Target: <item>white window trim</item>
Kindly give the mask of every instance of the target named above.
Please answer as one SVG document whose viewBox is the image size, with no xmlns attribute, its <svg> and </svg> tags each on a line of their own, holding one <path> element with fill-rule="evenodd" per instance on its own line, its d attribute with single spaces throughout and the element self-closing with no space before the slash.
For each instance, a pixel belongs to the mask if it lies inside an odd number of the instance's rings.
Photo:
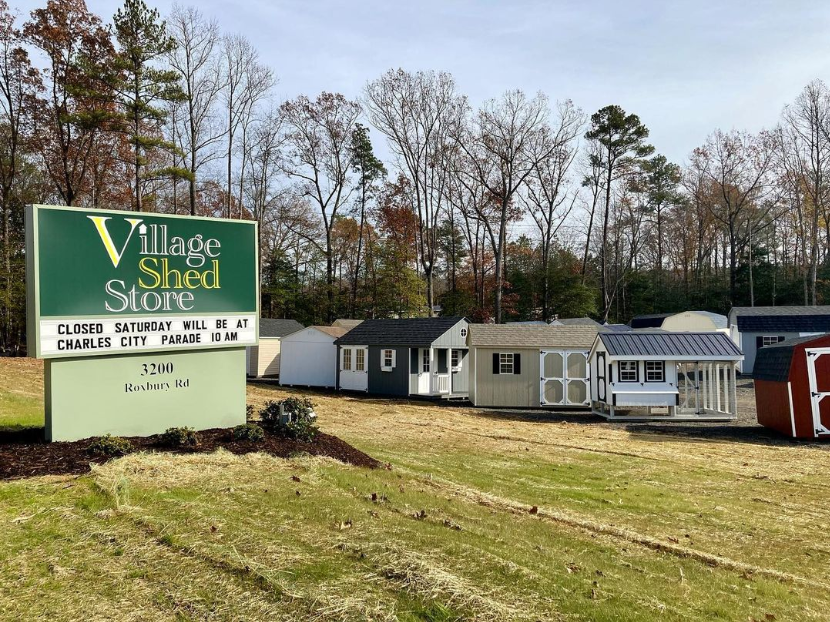
<svg viewBox="0 0 830 622">
<path fill-rule="evenodd" d="M 431 369 L 431 354 L 430 349 L 421 349 L 420 364 L 421 373 L 430 373 Z"/>
<path fill-rule="evenodd" d="M 510 375 L 514 374 L 515 364 L 514 353 L 503 353 L 499 352 L 499 375 Z"/>
<path fill-rule="evenodd" d="M 637 361 L 627 361 L 619 361 L 618 366 L 619 382 L 632 383 L 639 382 L 639 365 Z M 633 372 L 634 374 L 634 379 L 625 379 L 623 376 L 624 372 L 625 374 L 631 373 L 631 370 L 623 370 L 623 364 L 632 364 L 633 362 L 634 368 Z"/>
<path fill-rule="evenodd" d="M 772 345 L 779 343 L 780 335 L 762 335 L 761 338 L 762 339 L 761 346 L 764 347 Z M 768 343 L 765 341 L 770 340 Z"/>
<path fill-rule="evenodd" d="M 354 371 L 359 372 L 366 372 L 366 351 L 362 348 L 355 348 L 354 365 Z"/>
<path fill-rule="evenodd" d="M 662 361 L 645 361 L 644 366 L 645 382 L 654 383 L 662 383 L 666 382 L 665 369 L 665 363 Z M 660 379 L 651 379 L 649 376 L 650 373 L 654 373 L 659 371 L 660 375 Z M 660 366 L 656 369 L 649 370 L 649 364 Z"/>
<path fill-rule="evenodd" d="M 396 351 L 393 349 L 387 349 L 389 348 L 380 350 L 380 359 L 381 371 L 388 372 L 393 371 L 396 365 Z M 387 365 L 387 359 L 386 354 L 390 353 L 389 360 L 391 364 Z"/>
<path fill-rule="evenodd" d="M 343 371 L 351 371 L 352 357 L 352 348 L 342 348 L 342 354 L 341 367 Z M 347 357 L 348 359 L 348 366 L 347 363 Z"/>
<path fill-rule="evenodd" d="M 451 349 L 450 356 L 450 366 L 452 371 L 457 371 L 461 370 L 462 366 L 462 362 L 463 358 L 460 350 L 456 349 Z M 454 355 L 457 355 L 457 360 L 455 364 L 452 363 L 452 359 Z"/>
</svg>

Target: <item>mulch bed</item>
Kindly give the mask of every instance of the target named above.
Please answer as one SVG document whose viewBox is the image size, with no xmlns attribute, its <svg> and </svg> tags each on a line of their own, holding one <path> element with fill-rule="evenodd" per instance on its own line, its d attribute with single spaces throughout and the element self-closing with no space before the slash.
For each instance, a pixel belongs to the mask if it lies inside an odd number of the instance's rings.
<svg viewBox="0 0 830 622">
<path fill-rule="evenodd" d="M 285 458 L 302 453 L 333 458 L 352 465 L 371 468 L 382 466 L 378 461 L 338 438 L 319 432 L 312 442 L 303 442 L 284 438 L 266 431 L 264 440 L 260 442 L 234 440 L 230 429 L 212 429 L 197 432 L 201 443 L 196 448 L 171 448 L 162 444 L 160 435 L 145 437 L 129 437 L 134 451 L 153 451 L 171 453 L 209 453 L 221 448 L 235 454 L 261 452 Z M 69 442 L 45 443 L 42 429 L 26 429 L 19 431 L 0 431 L 0 480 L 47 475 L 83 474 L 89 471 L 91 463 L 102 464 L 112 458 L 92 455 L 87 451 L 92 439 Z"/>
</svg>

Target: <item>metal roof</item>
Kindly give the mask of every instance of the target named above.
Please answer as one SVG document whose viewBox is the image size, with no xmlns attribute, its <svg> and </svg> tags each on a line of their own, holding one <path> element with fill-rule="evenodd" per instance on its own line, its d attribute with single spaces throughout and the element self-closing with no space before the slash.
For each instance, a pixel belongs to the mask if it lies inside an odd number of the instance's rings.
<svg viewBox="0 0 830 622">
<path fill-rule="evenodd" d="M 609 354 L 616 356 L 646 357 L 650 356 L 662 358 L 716 359 L 740 360 L 743 355 L 731 339 L 723 333 L 709 332 L 691 332 L 677 333 L 657 331 L 632 331 L 630 332 L 600 332 L 599 337 Z"/>
<path fill-rule="evenodd" d="M 685 311 L 672 314 L 667 317 L 672 317 L 681 316 L 685 314 L 691 314 L 703 316 L 711 320 L 716 328 L 723 329 L 728 328 L 728 318 L 724 315 L 707 311 L 693 310 L 691 311 Z"/>
<path fill-rule="evenodd" d="M 420 347 L 427 347 L 460 322 L 465 320 L 461 317 L 437 317 L 435 318 L 378 319 L 365 320 L 336 341 L 336 345 L 396 345 Z"/>
<path fill-rule="evenodd" d="M 596 327 L 578 325 L 574 326 L 552 326 L 475 324 L 470 326 L 470 335 L 469 342 L 472 347 L 488 347 L 543 348 L 575 349 L 590 350 L 598 331 Z"/>
<path fill-rule="evenodd" d="M 733 307 L 729 315 L 730 324 L 737 324 L 738 329 L 743 332 L 830 332 L 830 305 L 818 305 L 816 306 L 774 306 L 752 307 Z"/>
<path fill-rule="evenodd" d="M 283 319 L 261 318 L 259 324 L 259 336 L 262 338 L 281 338 L 304 328 L 302 324 L 292 319 Z"/>
</svg>

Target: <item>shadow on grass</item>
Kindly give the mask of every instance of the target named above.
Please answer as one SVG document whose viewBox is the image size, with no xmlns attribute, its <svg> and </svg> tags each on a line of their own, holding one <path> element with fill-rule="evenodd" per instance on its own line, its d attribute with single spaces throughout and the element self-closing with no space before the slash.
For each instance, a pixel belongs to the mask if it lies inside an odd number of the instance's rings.
<svg viewBox="0 0 830 622">
<path fill-rule="evenodd" d="M 611 425 L 604 419 L 587 411 L 581 410 L 568 411 L 530 410 L 496 409 L 489 408 L 487 409 L 470 409 L 467 414 L 483 419 L 517 421 L 532 423 L 573 423 L 589 425 Z"/>
<path fill-rule="evenodd" d="M 626 429 L 631 436 L 643 441 L 660 442 L 700 440 L 701 441 L 730 443 L 735 442 L 760 445 L 788 447 L 797 446 L 809 446 L 830 448 L 826 442 L 816 441 L 809 439 L 795 439 L 787 437 L 773 430 L 757 425 L 711 424 L 627 424 Z"/>
<path fill-rule="evenodd" d="M 30 444 L 45 443 L 45 428 L 40 426 L 6 425 L 0 427 L 0 445 L 25 444 Z"/>
</svg>

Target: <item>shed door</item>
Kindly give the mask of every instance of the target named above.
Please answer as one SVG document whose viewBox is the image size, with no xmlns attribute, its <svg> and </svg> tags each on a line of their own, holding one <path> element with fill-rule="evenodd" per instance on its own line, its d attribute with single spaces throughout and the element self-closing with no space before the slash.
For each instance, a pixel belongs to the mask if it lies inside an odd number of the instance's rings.
<svg viewBox="0 0 830 622">
<path fill-rule="evenodd" d="M 815 436 L 830 435 L 830 348 L 806 349 L 807 364 L 814 429 Z"/>
<path fill-rule="evenodd" d="M 598 401 L 605 402 L 606 400 L 606 375 L 605 352 L 599 352 L 596 357 L 596 361 L 597 367 L 596 371 L 597 385 L 597 397 Z"/>
<path fill-rule="evenodd" d="M 541 382 L 540 391 L 540 402 L 542 406 L 553 405 L 584 406 L 590 403 L 588 376 L 588 368 L 587 353 L 583 351 L 573 351 L 541 350 L 540 355 Z"/>
</svg>

